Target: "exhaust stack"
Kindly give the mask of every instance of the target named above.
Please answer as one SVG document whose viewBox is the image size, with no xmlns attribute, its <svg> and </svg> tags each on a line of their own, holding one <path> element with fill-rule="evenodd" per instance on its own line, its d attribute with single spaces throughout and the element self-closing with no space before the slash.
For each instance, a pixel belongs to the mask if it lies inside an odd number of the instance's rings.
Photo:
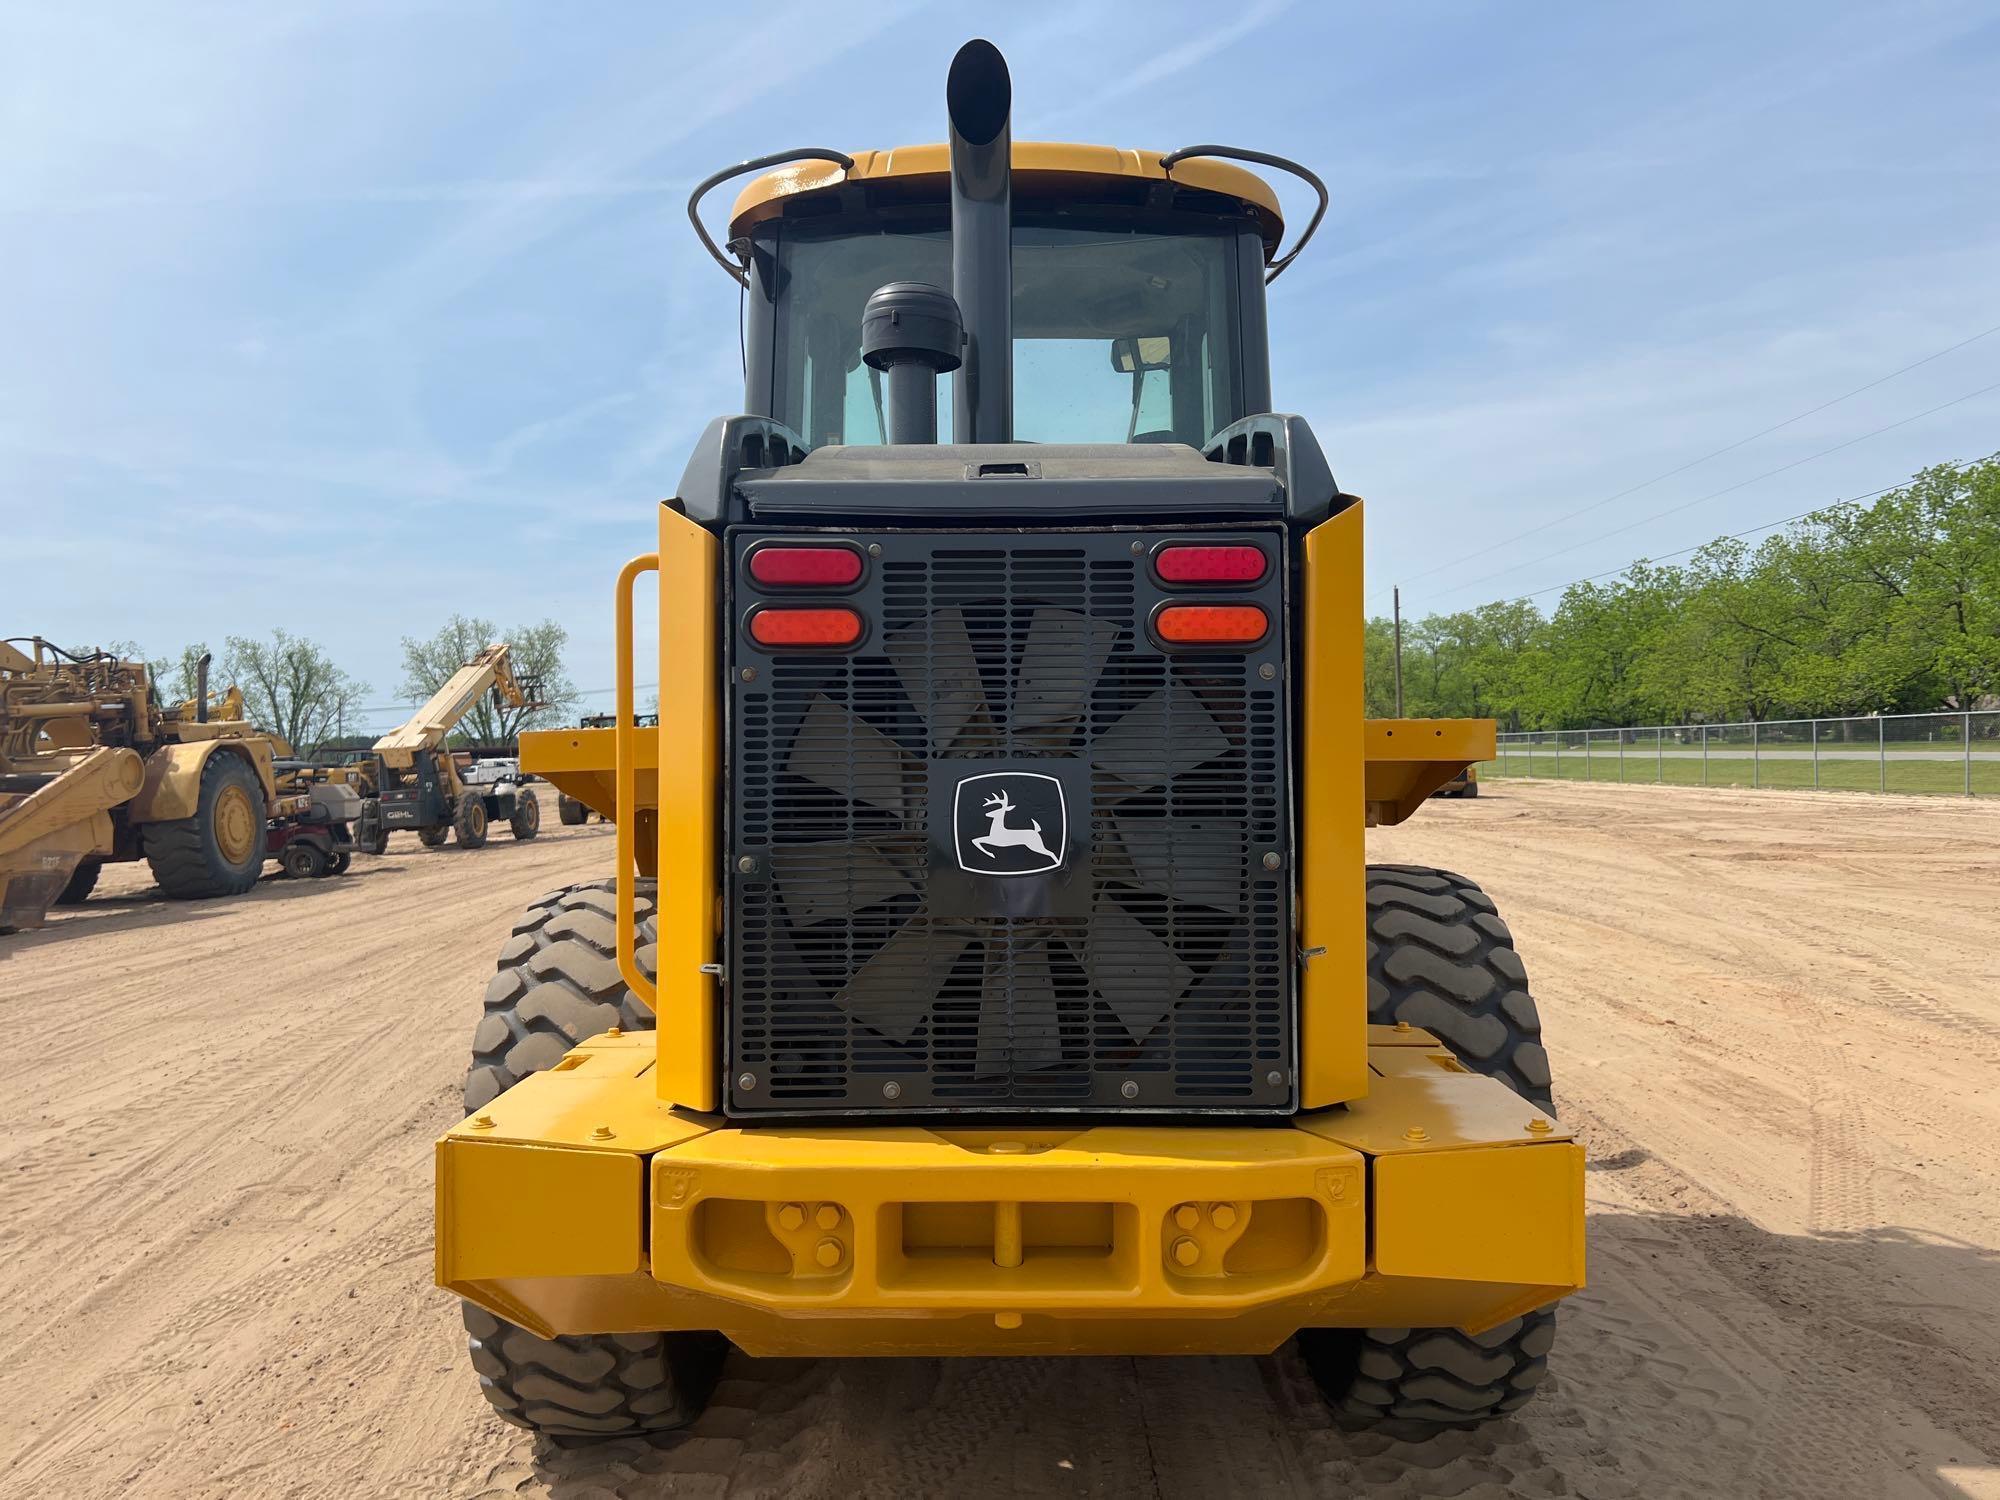
<svg viewBox="0 0 2000 1500">
<path fill-rule="evenodd" d="M 952 288 L 966 334 L 966 357 L 954 376 L 954 441 L 961 443 L 1001 443 L 1013 441 L 1011 298 L 1011 81 L 1003 56 L 991 42 L 979 38 L 964 44 L 952 60 L 947 81 L 951 186 Z"/>
<path fill-rule="evenodd" d="M 196 708 L 196 722 L 204 723 L 208 722 L 208 688 L 211 653 L 204 651 L 197 663 Z"/>
</svg>

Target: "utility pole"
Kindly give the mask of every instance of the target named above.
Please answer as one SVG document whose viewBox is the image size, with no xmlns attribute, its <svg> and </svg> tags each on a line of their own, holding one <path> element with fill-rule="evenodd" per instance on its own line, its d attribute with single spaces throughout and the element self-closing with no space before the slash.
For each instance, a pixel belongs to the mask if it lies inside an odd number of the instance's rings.
<svg viewBox="0 0 2000 1500">
<path fill-rule="evenodd" d="M 1394 619 L 1394 673 L 1396 718 L 1404 717 L 1404 701 L 1402 659 L 1402 637 L 1400 613 L 1400 587 L 1396 586 L 1392 591 Z"/>
</svg>

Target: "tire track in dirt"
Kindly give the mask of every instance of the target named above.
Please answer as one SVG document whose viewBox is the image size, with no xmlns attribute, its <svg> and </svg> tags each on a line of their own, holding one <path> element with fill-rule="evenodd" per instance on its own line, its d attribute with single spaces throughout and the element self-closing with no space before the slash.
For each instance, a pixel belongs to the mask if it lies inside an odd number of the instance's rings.
<svg viewBox="0 0 2000 1500">
<path fill-rule="evenodd" d="M 1425 1441 L 1338 1428 L 1289 1347 L 1262 1359 L 783 1362 L 732 1356 L 709 1409 L 689 1431 L 654 1441 L 562 1448 L 500 1425 L 476 1394 L 452 1300 L 430 1287 L 430 1140 L 452 1118 L 480 992 L 517 910 L 550 888 L 602 873 L 609 830 L 551 828 L 533 844 L 464 854 L 397 849 L 363 878 L 175 909 L 127 900 L 118 883 L 29 946 L 0 950 L 0 1018 L 61 1015 L 35 1036 L 32 1066 L 0 1072 L 0 1329 L 0 1495 L 747 1497 L 1324 1495 L 1453 1496 L 1938 1495 L 1946 1467 L 1975 1468 L 2000 1448 L 2000 1233 L 1980 1206 L 2000 1197 L 2000 1092 L 1989 1087 L 2000 1003 L 1990 943 L 2000 926 L 2000 884 L 1975 878 L 2000 844 L 2000 809 L 1804 795 L 1505 785 L 1371 836 L 1371 858 L 1452 867 L 1485 884 L 1516 931 L 1544 1010 L 1561 1107 L 1591 1148 L 1592 1286 L 1564 1306 L 1551 1380 L 1518 1418 Z"/>
</svg>

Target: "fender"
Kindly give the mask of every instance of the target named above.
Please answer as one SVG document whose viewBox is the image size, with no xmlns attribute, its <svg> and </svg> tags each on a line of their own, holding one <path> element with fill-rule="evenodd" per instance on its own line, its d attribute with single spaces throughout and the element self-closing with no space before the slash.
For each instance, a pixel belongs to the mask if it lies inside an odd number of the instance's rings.
<svg viewBox="0 0 2000 1500">
<path fill-rule="evenodd" d="M 239 756 L 256 771 L 267 807 L 275 801 L 276 793 L 270 742 L 262 738 L 216 739 L 162 745 L 146 758 L 144 785 L 127 810 L 127 821 L 136 824 L 169 821 L 193 816 L 197 810 L 202 774 L 211 754 L 224 753 Z"/>
</svg>

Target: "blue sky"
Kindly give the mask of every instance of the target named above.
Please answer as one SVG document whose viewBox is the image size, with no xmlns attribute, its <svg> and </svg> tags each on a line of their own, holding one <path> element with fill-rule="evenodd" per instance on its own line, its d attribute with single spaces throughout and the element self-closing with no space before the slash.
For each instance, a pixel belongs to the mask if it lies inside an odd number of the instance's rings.
<svg viewBox="0 0 2000 1500">
<path fill-rule="evenodd" d="M 728 160 L 804 142 L 859 148 L 938 138 L 945 63 L 969 34 L 993 36 L 1014 68 L 1016 135 L 1158 148 L 1217 138 L 1301 157 L 1328 179 L 1335 205 L 1318 243 L 1273 289 L 1276 404 L 1312 419 L 1345 486 L 1368 497 L 1370 604 L 1401 580 L 1408 613 L 1535 591 L 1894 482 L 1925 463 L 2000 449 L 2000 389 L 1999 332 L 1667 479 L 1655 478 L 2000 324 L 2000 18 L 1990 5 L 1238 5 L 1219 12 L 1165 5 L 852 6 L 829 36 L 826 7 L 495 4 L 64 6 L 13 0 L 0 10 L 0 633 L 140 641 L 153 654 L 283 625 L 324 642 L 395 722 L 398 636 L 427 633 L 453 611 L 569 624 L 579 685 L 609 684 L 610 583 L 621 560 L 648 547 L 652 501 L 669 492 L 705 419 L 740 408 L 733 289 L 696 246 L 681 215 L 689 183 Z"/>
</svg>

